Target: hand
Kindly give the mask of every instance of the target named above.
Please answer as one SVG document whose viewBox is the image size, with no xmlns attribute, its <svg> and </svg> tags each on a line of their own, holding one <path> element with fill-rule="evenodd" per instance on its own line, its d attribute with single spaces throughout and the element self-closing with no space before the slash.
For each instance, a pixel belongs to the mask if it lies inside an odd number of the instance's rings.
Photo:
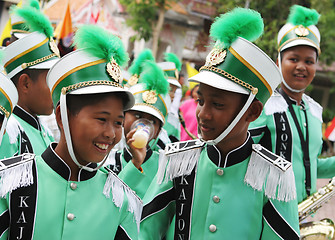
<svg viewBox="0 0 335 240">
<path fill-rule="evenodd" d="M 127 144 L 129 146 L 129 150 L 132 156 L 132 162 L 136 168 L 140 169 L 140 168 L 144 161 L 146 154 L 146 146 L 140 149 L 133 146 L 132 142 L 134 142 L 133 136 L 136 131 L 136 129 L 132 129 L 126 136 Z"/>
</svg>

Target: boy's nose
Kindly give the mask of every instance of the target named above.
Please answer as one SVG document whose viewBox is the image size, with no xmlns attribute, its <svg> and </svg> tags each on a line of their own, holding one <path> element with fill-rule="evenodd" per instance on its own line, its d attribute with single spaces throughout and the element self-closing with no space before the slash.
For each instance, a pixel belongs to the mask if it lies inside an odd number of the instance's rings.
<svg viewBox="0 0 335 240">
<path fill-rule="evenodd" d="M 207 105 L 199 106 L 198 104 L 197 111 L 197 117 L 202 120 L 207 120 L 211 118 L 211 116 L 210 112 L 206 106 Z"/>
<path fill-rule="evenodd" d="M 108 124 L 104 132 L 104 135 L 106 138 L 113 139 L 115 138 L 115 130 L 113 126 L 111 125 L 113 124 Z"/>
</svg>

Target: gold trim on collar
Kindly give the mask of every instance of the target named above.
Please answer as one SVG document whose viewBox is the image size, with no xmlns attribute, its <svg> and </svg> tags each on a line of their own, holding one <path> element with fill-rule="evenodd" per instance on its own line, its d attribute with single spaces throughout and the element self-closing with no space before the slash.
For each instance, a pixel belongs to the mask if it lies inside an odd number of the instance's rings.
<svg viewBox="0 0 335 240">
<path fill-rule="evenodd" d="M 10 64 L 21 57 L 30 52 L 38 48 L 43 45 L 50 40 L 48 39 L 50 38 L 47 38 L 38 44 L 29 49 L 28 49 L 25 51 L 16 56 L 7 62 L 4 66 L 5 68 Z"/>
<path fill-rule="evenodd" d="M 9 102 L 10 104 L 11 110 L 13 110 L 13 105 L 11 100 L 5 91 L 1 88 L 0 87 L 0 92 L 4 95 Z M 3 109 L 2 108 L 3 112 L 5 112 L 7 118 L 9 117 L 10 113 L 5 109 L 1 106 Z"/>
<path fill-rule="evenodd" d="M 261 74 L 251 65 L 242 57 L 231 47 L 230 46 L 229 51 L 241 62 L 251 71 L 260 79 L 268 90 L 270 94 L 271 96 L 272 94 L 272 90 L 269 84 Z"/>
</svg>

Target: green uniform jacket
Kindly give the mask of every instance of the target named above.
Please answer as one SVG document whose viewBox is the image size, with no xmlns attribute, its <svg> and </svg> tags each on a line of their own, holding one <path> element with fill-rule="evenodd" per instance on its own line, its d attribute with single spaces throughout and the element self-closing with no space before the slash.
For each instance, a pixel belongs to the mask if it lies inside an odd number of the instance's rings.
<svg viewBox="0 0 335 240">
<path fill-rule="evenodd" d="M 274 95 L 267 102 L 260 117 L 255 121 L 250 124 L 249 129 L 254 141 L 261 144 L 268 149 L 292 163 L 294 172 L 297 191 L 297 199 L 299 203 L 307 197 L 305 186 L 306 176 L 303 160 L 303 152 L 298 132 L 291 114 L 288 108 L 288 104 L 279 92 L 275 91 Z M 330 178 L 335 176 L 335 157 L 325 158 L 318 158 L 322 148 L 322 107 L 311 98 L 304 94 L 302 99 L 303 101 L 302 106 L 298 106 L 293 102 L 293 108 L 305 139 L 306 139 L 306 127 L 308 127 L 309 138 L 308 139 L 310 163 L 310 168 L 311 194 L 316 192 L 316 182 L 317 178 Z M 304 107 L 307 115 L 307 123 L 305 116 Z"/>
<path fill-rule="evenodd" d="M 38 119 L 35 118 L 20 107 L 16 105 L 13 112 L 13 116 L 17 121 L 26 134 L 32 146 L 32 152 L 29 148 L 21 150 L 21 153 L 26 152 L 28 152 L 33 153 L 37 155 L 41 155 L 51 142 L 55 141 L 54 140 L 50 131 L 47 131 L 46 127 L 43 126 Z"/>
<path fill-rule="evenodd" d="M 140 199 L 112 172 L 108 173 L 100 171 L 89 172 L 81 169 L 79 173 L 79 181 L 70 181 L 70 169 L 63 160 L 58 157 L 54 151 L 56 143 L 54 143 L 39 157 L 33 163 L 34 184 L 28 186 L 28 191 L 21 187 L 15 190 L 5 198 L 0 198 L 0 222 L 7 224 L 0 226 L 0 239 L 39 239 L 43 240 L 47 239 L 64 240 L 69 239 L 73 240 L 112 239 L 138 239 L 138 228 L 135 219 L 142 207 Z"/>
<path fill-rule="evenodd" d="M 144 198 L 144 205 L 141 222 L 140 239 L 147 240 L 163 238 L 174 216 L 176 216 L 175 239 L 208 240 L 224 239 L 229 240 L 234 239 L 243 240 L 264 239 L 268 240 L 283 239 L 299 239 L 299 227 L 296 201 L 282 202 L 266 197 L 264 190 L 258 191 L 254 189 L 244 181 L 251 154 L 252 141 L 249 136 L 247 141 L 240 147 L 230 152 L 225 159 L 221 158 L 220 153 L 215 146 L 203 146 L 200 155 L 191 161 L 198 160 L 190 174 L 174 178 L 172 180 L 166 179 L 160 184 L 154 180 Z M 178 162 L 182 165 L 187 160 L 186 156 Z M 190 152 L 191 156 L 195 150 L 191 149 L 182 153 Z M 161 174 L 159 169 L 157 177 Z M 186 143 L 181 141 L 180 145 Z M 188 162 L 188 166 L 193 163 Z"/>
<path fill-rule="evenodd" d="M 144 161 L 142 165 L 143 173 L 142 173 L 135 167 L 131 161 L 132 157 L 129 151 L 125 147 L 122 151 L 116 152 L 111 152 L 108 160 L 105 165 L 106 165 L 111 169 L 134 191 L 142 200 L 151 182 L 156 174 L 158 169 L 159 155 L 156 151 L 152 151 L 149 147 L 147 150 L 146 156 Z"/>
</svg>

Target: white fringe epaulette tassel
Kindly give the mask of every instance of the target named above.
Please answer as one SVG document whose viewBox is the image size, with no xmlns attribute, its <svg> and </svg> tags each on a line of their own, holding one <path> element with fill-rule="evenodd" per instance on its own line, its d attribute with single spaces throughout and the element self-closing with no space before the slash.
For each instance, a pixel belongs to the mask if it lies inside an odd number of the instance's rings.
<svg viewBox="0 0 335 240">
<path fill-rule="evenodd" d="M 107 198 L 110 198 L 110 193 L 112 190 L 112 199 L 116 207 L 121 208 L 124 200 L 124 189 L 123 184 L 118 177 L 114 173 L 110 171 L 109 173 L 108 171 L 108 176 L 104 186 L 103 193 Z"/>
<path fill-rule="evenodd" d="M 315 117 L 320 120 L 321 124 L 323 122 L 322 115 L 323 109 L 321 105 L 312 99 L 312 98 L 305 94 L 303 94 L 303 99 L 308 105 L 310 109 L 311 114 Z"/>
<path fill-rule="evenodd" d="M 25 187 L 30 185 L 33 184 L 33 176 L 32 169 L 33 161 L 27 161 L 16 166 L 0 171 L 0 197 L 5 198 L 7 194 L 12 192 L 14 190 L 21 187 Z"/>
<path fill-rule="evenodd" d="M 8 133 L 10 143 L 13 144 L 17 142 L 18 141 L 18 137 L 20 133 L 20 129 L 22 129 L 21 125 L 20 124 L 15 118 L 16 117 L 11 116 L 8 120 L 6 128 L 7 135 Z"/>
<path fill-rule="evenodd" d="M 202 149 L 201 148 L 197 148 L 191 150 L 178 153 L 169 155 L 169 161 L 166 168 L 165 179 L 165 181 L 169 181 L 177 177 L 178 177 L 191 174 L 191 173 L 198 161 Z"/>
<path fill-rule="evenodd" d="M 283 97 L 278 92 L 274 92 L 274 94 L 269 98 L 264 107 L 265 114 L 267 115 L 271 115 L 275 113 L 282 113 L 287 111 L 288 107 L 288 105 Z"/>
<path fill-rule="evenodd" d="M 266 196 L 271 199 L 276 199 L 282 201 L 288 201 L 292 200 L 296 198 L 296 193 L 294 176 L 293 171 L 291 166 L 284 170 L 280 168 L 275 159 L 274 163 L 266 159 L 257 152 L 253 151 L 251 155 L 247 171 L 245 177 L 244 181 L 254 189 L 258 191 L 262 191 L 263 189 Z M 278 157 L 279 161 L 287 161 L 283 159 Z"/>
<path fill-rule="evenodd" d="M 162 183 L 165 175 L 165 171 L 168 160 L 168 158 L 165 153 L 164 150 L 159 150 L 159 164 L 157 174 L 157 183 L 160 184 Z"/>
<path fill-rule="evenodd" d="M 142 213 L 143 205 L 143 204 L 139 197 L 137 196 L 136 195 L 133 190 L 131 190 L 128 186 L 126 190 L 126 194 L 128 201 L 128 211 L 134 214 L 134 216 L 138 229 L 138 233 L 140 229 L 140 222 Z"/>
<path fill-rule="evenodd" d="M 141 215 L 142 213 L 143 204 L 140 198 L 135 194 L 133 190 L 128 187 L 121 179 L 117 177 L 115 173 L 110 170 L 108 170 L 108 176 L 105 183 L 103 191 L 103 194 L 108 198 L 110 198 L 110 192 L 112 192 L 112 198 L 115 205 L 117 207 L 121 209 L 122 206 L 124 201 L 124 195 L 126 194 L 128 202 L 128 206 L 127 210 L 133 214 L 139 231 Z"/>
</svg>

